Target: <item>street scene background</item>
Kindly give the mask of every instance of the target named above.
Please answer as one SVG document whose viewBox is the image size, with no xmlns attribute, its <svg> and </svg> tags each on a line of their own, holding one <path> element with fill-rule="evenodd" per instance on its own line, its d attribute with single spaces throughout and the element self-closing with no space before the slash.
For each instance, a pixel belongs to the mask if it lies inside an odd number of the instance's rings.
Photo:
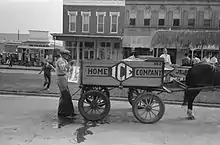
<svg viewBox="0 0 220 145">
<path fill-rule="evenodd" d="M 133 115 L 132 107 L 128 101 L 128 89 L 123 88 L 110 90 L 111 109 L 109 115 L 102 121 L 93 122 L 87 121 L 81 116 L 78 107 L 78 101 L 81 96 L 81 91 L 78 84 L 69 82 L 68 85 L 76 115 L 74 120 L 66 119 L 62 121 L 58 119 L 58 107 L 61 94 L 57 84 L 57 72 L 52 72 L 51 85 L 48 89 L 44 89 L 44 74 L 39 74 L 44 63 L 55 66 L 55 56 L 60 53 L 68 54 L 67 61 L 77 66 L 84 60 L 120 61 L 125 59 L 132 60 L 137 56 L 142 59 L 164 57 L 165 69 L 180 68 L 179 75 L 185 77 L 187 70 L 200 62 L 204 62 L 219 67 L 220 53 L 220 4 L 220 0 L 167 1 L 159 0 L 155 1 L 149 0 L 77 0 L 9 0 L 0 2 L 0 15 L 1 19 L 0 30 L 0 145 L 70 145 L 74 144 L 91 145 L 214 145 L 220 144 L 220 89 L 205 89 L 195 98 L 194 106 L 195 120 L 187 120 L 187 107 L 182 107 L 184 91 L 169 93 L 162 92 L 159 96 L 165 104 L 165 113 L 161 120 L 154 124 L 142 124 Z M 170 90 L 180 89 L 174 84 L 165 85 Z"/>
</svg>

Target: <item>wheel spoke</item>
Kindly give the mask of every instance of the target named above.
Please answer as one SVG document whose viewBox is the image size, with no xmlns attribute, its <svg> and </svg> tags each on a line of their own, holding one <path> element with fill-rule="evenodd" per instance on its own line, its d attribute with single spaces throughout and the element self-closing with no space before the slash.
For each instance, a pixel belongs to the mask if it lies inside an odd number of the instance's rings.
<svg viewBox="0 0 220 145">
<path fill-rule="evenodd" d="M 84 112 L 87 113 L 92 110 L 91 109 L 91 108 L 92 107 L 88 106 L 88 110 Z"/>
<path fill-rule="evenodd" d="M 90 103 L 86 100 L 84 100 L 83 103 L 90 105 L 91 103 L 90 101 Z"/>
<path fill-rule="evenodd" d="M 152 108 L 153 111 L 155 111 L 159 112 L 161 110 L 159 110 Z"/>
<path fill-rule="evenodd" d="M 155 117 L 157 116 L 153 111 L 149 111 L 152 112 Z"/>
<path fill-rule="evenodd" d="M 147 119 L 148 113 L 146 110 L 146 114 L 144 118 Z"/>
<path fill-rule="evenodd" d="M 152 108 L 156 108 L 161 106 L 159 104 L 155 106 L 152 106 Z"/>
<path fill-rule="evenodd" d="M 152 118 L 151 115 L 150 111 L 149 110 L 150 120 Z"/>
<path fill-rule="evenodd" d="M 146 111 L 144 110 L 146 109 L 142 109 L 143 111 L 142 113 L 140 109 L 138 111 L 140 116 L 143 116 Z"/>
<path fill-rule="evenodd" d="M 98 109 L 100 108 L 96 109 L 97 111 L 97 113 L 98 111 L 100 115 L 102 112 Z"/>
</svg>

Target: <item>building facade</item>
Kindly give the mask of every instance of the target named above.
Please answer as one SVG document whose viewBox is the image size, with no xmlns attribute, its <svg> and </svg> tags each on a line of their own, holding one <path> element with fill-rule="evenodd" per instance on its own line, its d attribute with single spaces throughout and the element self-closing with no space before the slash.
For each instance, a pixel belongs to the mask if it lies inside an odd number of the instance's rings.
<svg viewBox="0 0 220 145">
<path fill-rule="evenodd" d="M 97 1 L 99 0 L 80 0 L 76 1 L 68 0 L 63 0 L 63 33 L 59 34 L 55 33 L 51 35 L 55 38 L 54 39 L 63 41 L 66 49 L 68 49 L 71 53 L 72 59 L 76 59 L 79 64 L 79 60 L 90 59 L 102 59 L 106 60 L 110 59 L 114 60 L 121 59 L 122 57 L 121 40 L 123 35 L 124 13 L 125 3 L 121 0 L 114 1 L 110 0 Z"/>
<path fill-rule="evenodd" d="M 202 46 L 216 45 L 214 46 L 219 47 L 219 43 L 220 13 L 220 0 L 126 0 L 125 13 L 124 37 L 123 42 L 123 47 L 127 48 L 127 51 L 131 51 L 132 48 L 138 48 L 143 53 L 150 54 L 155 56 L 159 56 L 162 52 L 162 48 L 168 48 L 168 51 L 171 55 L 172 62 L 175 63 L 179 60 L 175 59 L 182 57 L 181 49 L 176 49 L 179 47 L 190 47 L 189 45 L 193 45 L 192 47 L 198 47 L 201 43 L 202 39 L 209 39 L 213 42 L 204 42 Z M 203 36 L 205 37 L 201 38 L 201 31 Z M 188 36 L 188 32 L 192 36 L 190 37 Z M 187 46 L 186 43 L 190 44 Z"/>
</svg>

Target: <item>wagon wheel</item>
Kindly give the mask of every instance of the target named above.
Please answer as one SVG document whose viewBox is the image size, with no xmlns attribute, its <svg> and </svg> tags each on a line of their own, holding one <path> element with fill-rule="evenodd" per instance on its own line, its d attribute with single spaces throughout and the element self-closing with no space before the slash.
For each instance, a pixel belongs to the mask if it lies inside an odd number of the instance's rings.
<svg viewBox="0 0 220 145">
<path fill-rule="evenodd" d="M 129 88 L 128 93 L 128 100 L 131 105 L 133 105 L 133 103 L 138 96 L 148 91 L 146 90 L 133 88 Z"/>
<path fill-rule="evenodd" d="M 105 95 L 109 98 L 110 98 L 110 93 L 108 89 L 104 87 L 85 87 L 82 89 L 82 93 L 80 94 L 84 94 L 84 93 L 89 91 L 90 90 L 96 90 L 103 93 Z M 91 101 L 89 100 L 91 99 L 87 99 L 87 102 Z"/>
<path fill-rule="evenodd" d="M 108 114 L 110 110 L 110 101 L 108 97 L 101 92 L 96 90 L 90 90 L 82 95 L 79 100 L 78 104 L 78 108 L 81 115 L 87 120 L 92 121 L 96 121 L 104 119 Z"/>
<path fill-rule="evenodd" d="M 156 95 L 152 93 L 144 93 L 137 97 L 133 103 L 133 105 L 132 109 L 133 113 L 137 120 L 138 120 L 142 123 L 151 124 L 155 123 L 161 119 L 164 114 L 165 110 L 165 106 L 162 100 Z"/>
</svg>

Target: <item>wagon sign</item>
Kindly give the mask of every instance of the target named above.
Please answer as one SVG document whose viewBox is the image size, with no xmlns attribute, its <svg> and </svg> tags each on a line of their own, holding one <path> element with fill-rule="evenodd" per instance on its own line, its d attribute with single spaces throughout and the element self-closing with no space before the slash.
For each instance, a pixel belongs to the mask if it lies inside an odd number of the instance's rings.
<svg viewBox="0 0 220 145">
<path fill-rule="evenodd" d="M 104 84 L 107 86 L 116 86 L 121 85 L 125 86 L 130 85 L 128 86 L 134 85 L 145 86 L 150 85 L 159 86 L 162 84 L 163 72 L 163 60 L 161 59 L 154 59 L 156 60 L 142 61 L 130 61 L 126 62 L 122 61 L 121 62 L 111 61 L 102 61 L 98 60 L 90 61 L 84 61 L 82 66 L 83 72 L 82 83 L 84 83 L 94 85 Z"/>
</svg>

